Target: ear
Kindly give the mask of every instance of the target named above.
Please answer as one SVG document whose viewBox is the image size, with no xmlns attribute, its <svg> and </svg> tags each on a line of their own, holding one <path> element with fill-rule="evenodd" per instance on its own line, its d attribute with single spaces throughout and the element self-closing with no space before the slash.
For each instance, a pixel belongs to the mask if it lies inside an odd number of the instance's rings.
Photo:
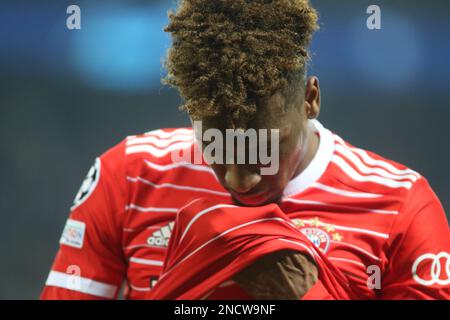
<svg viewBox="0 0 450 320">
<path fill-rule="evenodd" d="M 314 76 L 309 78 L 308 78 L 305 89 L 305 109 L 306 115 L 309 119 L 313 119 L 318 118 L 320 111 L 321 106 L 320 99 L 320 94 L 319 79 Z"/>
</svg>

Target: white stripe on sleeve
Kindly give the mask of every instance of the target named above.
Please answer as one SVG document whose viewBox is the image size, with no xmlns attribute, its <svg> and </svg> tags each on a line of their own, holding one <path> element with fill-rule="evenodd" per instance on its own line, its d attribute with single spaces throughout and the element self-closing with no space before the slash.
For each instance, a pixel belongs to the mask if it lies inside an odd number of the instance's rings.
<svg viewBox="0 0 450 320">
<path fill-rule="evenodd" d="M 46 282 L 46 286 L 52 286 L 66 289 L 83 293 L 105 298 L 111 299 L 115 297 L 118 287 L 118 286 L 96 281 L 95 280 L 74 275 L 55 271 L 50 271 L 49 275 Z"/>
</svg>

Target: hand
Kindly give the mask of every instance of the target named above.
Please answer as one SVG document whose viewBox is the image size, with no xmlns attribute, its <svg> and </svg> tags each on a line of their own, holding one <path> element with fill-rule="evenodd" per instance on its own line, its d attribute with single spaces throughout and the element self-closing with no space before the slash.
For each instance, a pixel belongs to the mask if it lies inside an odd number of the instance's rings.
<svg viewBox="0 0 450 320">
<path fill-rule="evenodd" d="M 318 272 L 314 262 L 311 261 L 309 257 L 297 251 L 289 250 L 282 250 L 267 255 L 258 260 L 234 276 L 233 280 L 249 294 L 258 300 L 299 300 L 316 283 L 318 276 Z"/>
</svg>

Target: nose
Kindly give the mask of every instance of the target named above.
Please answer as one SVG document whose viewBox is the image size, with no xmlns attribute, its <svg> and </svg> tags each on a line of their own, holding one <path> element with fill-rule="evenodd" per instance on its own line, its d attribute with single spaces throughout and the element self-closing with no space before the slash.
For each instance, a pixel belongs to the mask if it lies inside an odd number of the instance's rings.
<svg viewBox="0 0 450 320">
<path fill-rule="evenodd" d="M 249 191 L 255 187 L 261 180 L 261 176 L 258 174 L 250 171 L 241 165 L 242 166 L 236 165 L 229 165 L 226 172 L 225 177 L 225 181 L 230 188 L 234 191 L 240 193 L 245 193 Z"/>
</svg>

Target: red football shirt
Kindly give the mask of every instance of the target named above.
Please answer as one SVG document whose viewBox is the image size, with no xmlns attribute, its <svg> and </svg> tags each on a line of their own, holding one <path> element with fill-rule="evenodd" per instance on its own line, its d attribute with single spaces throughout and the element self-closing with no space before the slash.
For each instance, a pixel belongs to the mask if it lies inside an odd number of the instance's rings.
<svg viewBox="0 0 450 320">
<path fill-rule="evenodd" d="M 302 173 L 288 183 L 278 207 L 321 253 L 336 268 L 348 279 L 357 297 L 363 299 L 450 299 L 450 235 L 448 223 L 442 206 L 425 178 L 409 168 L 371 152 L 355 147 L 313 120 L 311 124 L 320 138 L 319 148 L 313 160 Z M 151 291 L 161 273 L 175 219 L 179 209 L 196 199 L 205 197 L 218 204 L 232 204 L 230 195 L 219 183 L 212 170 L 206 165 L 172 161 L 172 152 L 196 150 L 192 128 L 158 130 L 136 136 L 129 137 L 96 160 L 77 194 L 60 241 L 60 246 L 42 294 L 41 299 L 115 299 L 124 283 L 126 299 L 142 299 L 151 296 Z M 249 297 L 231 280 L 226 280 L 205 298 L 239 299 Z"/>
<path fill-rule="evenodd" d="M 226 288 L 229 278 L 266 254 L 281 250 L 294 250 L 308 256 L 315 262 L 318 272 L 318 280 L 302 299 L 354 299 L 358 298 L 346 276 L 338 269 L 331 262 L 292 222 L 276 203 L 255 207 L 247 207 L 225 204 L 219 204 L 215 201 L 204 198 L 198 198 L 180 209 L 176 218 L 162 272 L 157 283 L 145 298 L 152 299 L 179 299 L 183 300 L 236 298 L 237 294 L 241 298 L 251 299 L 251 296 L 244 296 L 232 286 Z"/>
</svg>

